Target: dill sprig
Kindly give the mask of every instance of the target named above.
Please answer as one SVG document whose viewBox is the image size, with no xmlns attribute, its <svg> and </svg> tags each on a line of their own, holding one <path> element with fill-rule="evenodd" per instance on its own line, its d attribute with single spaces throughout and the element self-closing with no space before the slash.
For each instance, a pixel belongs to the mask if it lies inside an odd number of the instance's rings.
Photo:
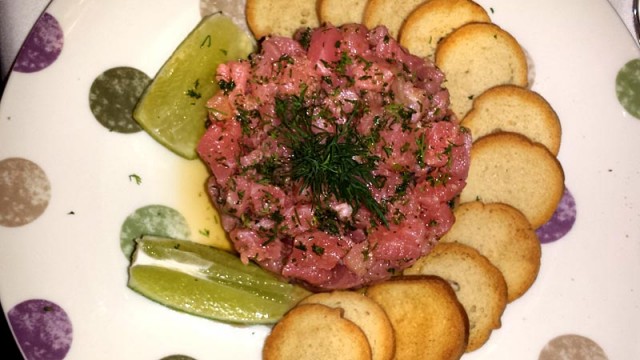
<svg viewBox="0 0 640 360">
<path fill-rule="evenodd" d="M 363 205 L 373 213 L 384 225 L 389 226 L 385 217 L 386 208 L 376 201 L 371 192 L 370 186 L 378 186 L 378 179 L 372 174 L 379 158 L 368 151 L 366 139 L 356 132 L 352 124 L 353 119 L 362 114 L 363 106 L 360 102 L 355 102 L 353 110 L 349 113 L 346 121 L 341 124 L 333 122 L 335 130 L 331 132 L 314 125 L 314 113 L 318 113 L 317 105 L 313 104 L 313 99 L 305 98 L 306 88 L 303 88 L 300 94 L 283 98 L 275 98 L 275 112 L 282 123 L 283 129 L 282 133 L 287 145 L 292 150 L 292 157 L 289 164 L 291 181 L 302 181 L 302 190 L 310 188 L 316 207 L 320 207 L 323 200 L 333 195 L 337 200 L 346 202 L 355 209 Z"/>
</svg>

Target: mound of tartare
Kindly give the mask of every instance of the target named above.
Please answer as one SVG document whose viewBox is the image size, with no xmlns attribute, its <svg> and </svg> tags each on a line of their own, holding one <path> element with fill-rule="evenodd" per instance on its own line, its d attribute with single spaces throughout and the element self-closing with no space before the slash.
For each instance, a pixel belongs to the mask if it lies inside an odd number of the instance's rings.
<svg viewBox="0 0 640 360">
<path fill-rule="evenodd" d="M 209 113 L 208 129 L 198 145 L 198 153 L 211 171 L 208 189 L 213 202 L 220 211 L 224 228 L 243 261 L 254 261 L 264 268 L 315 289 L 337 289 L 354 288 L 385 279 L 409 266 L 430 250 L 453 223 L 452 205 L 465 184 L 469 163 L 470 136 L 448 108 L 449 94 L 442 86 L 444 75 L 431 63 L 408 53 L 381 26 L 370 30 L 360 25 L 327 26 L 314 29 L 301 30 L 293 38 L 269 37 L 260 42 L 260 49 L 248 59 L 220 65 L 215 76 L 221 90 L 208 101 Z"/>
</svg>

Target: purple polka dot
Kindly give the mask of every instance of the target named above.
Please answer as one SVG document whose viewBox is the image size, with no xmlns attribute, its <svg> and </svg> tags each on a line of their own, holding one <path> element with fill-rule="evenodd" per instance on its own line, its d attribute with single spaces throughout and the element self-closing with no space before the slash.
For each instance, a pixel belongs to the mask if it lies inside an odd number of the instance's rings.
<svg viewBox="0 0 640 360">
<path fill-rule="evenodd" d="M 27 37 L 18 55 L 13 69 L 19 72 L 30 73 L 42 70 L 52 64 L 58 57 L 62 51 L 63 41 L 63 32 L 57 20 L 50 14 L 44 13 L 38 20 Z"/>
<path fill-rule="evenodd" d="M 575 222 L 577 213 L 575 200 L 569 190 L 565 188 L 563 196 L 558 206 L 551 219 L 545 224 L 536 230 L 538 236 L 541 243 L 548 243 L 556 241 L 566 235 L 572 228 Z"/>
<path fill-rule="evenodd" d="M 9 322 L 19 345 L 27 360 L 60 360 L 64 358 L 69 351 L 72 340 L 72 328 L 71 323 L 65 311 L 57 305 L 47 300 L 34 299 L 22 302 L 11 309 L 8 313 Z"/>
</svg>

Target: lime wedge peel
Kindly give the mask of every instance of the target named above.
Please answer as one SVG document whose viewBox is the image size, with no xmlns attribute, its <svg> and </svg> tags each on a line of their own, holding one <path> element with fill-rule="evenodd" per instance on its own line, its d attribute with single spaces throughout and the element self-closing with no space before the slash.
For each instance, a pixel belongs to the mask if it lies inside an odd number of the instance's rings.
<svg viewBox="0 0 640 360">
<path fill-rule="evenodd" d="M 285 313 L 302 299 L 310 294 L 307 290 L 283 281 L 252 263 L 245 265 L 234 255 L 219 249 L 193 242 L 148 236 L 138 239 L 129 270 L 128 287 L 146 297 L 170 308 L 194 315 L 225 322 L 248 324 L 271 324 L 277 322 Z"/>
<path fill-rule="evenodd" d="M 187 159 L 197 158 L 196 147 L 205 130 L 205 124 L 208 114 L 205 104 L 219 88 L 215 80 L 215 73 L 219 64 L 247 57 L 253 51 L 255 44 L 251 37 L 237 26 L 226 16 L 217 13 L 203 18 L 190 34 L 185 38 L 158 72 L 139 100 L 133 113 L 133 117 L 147 133 L 160 143 L 175 153 Z"/>
</svg>

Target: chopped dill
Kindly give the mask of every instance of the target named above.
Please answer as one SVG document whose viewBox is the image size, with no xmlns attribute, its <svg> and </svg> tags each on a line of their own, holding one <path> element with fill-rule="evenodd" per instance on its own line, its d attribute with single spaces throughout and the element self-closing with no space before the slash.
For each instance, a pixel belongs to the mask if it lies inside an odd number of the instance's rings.
<svg viewBox="0 0 640 360">
<path fill-rule="evenodd" d="M 314 99 L 306 96 L 306 87 L 298 95 L 275 99 L 275 112 L 282 122 L 284 141 L 292 152 L 289 173 L 292 181 L 300 181 L 302 185 L 301 190 L 310 189 L 316 207 L 321 207 L 324 200 L 333 195 L 339 201 L 347 202 L 352 208 L 356 209 L 363 205 L 373 213 L 383 224 L 388 225 L 385 217 L 386 209 L 374 199 L 369 187 L 378 183 L 372 172 L 376 167 L 379 157 L 370 153 L 364 137 L 357 133 L 352 124 L 353 119 L 362 115 L 364 105 L 357 101 L 344 123 L 333 122 L 334 131 L 329 131 L 317 127 L 314 123 L 314 115 L 318 106 L 312 103 Z"/>
</svg>

